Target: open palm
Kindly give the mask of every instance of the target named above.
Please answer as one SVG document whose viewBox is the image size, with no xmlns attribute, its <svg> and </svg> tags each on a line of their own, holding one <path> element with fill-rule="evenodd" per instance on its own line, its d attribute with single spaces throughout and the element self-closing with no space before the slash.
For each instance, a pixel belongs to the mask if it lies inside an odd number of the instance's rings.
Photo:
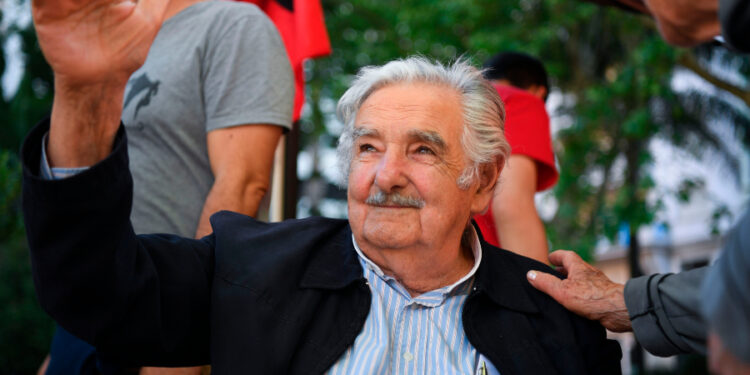
<svg viewBox="0 0 750 375">
<path fill-rule="evenodd" d="M 107 82 L 125 83 L 133 71 L 139 68 L 144 62 L 151 44 L 160 27 L 168 0 L 32 0 L 33 19 L 41 48 L 48 62 L 56 74 L 56 78 L 75 85 L 83 85 Z"/>
</svg>

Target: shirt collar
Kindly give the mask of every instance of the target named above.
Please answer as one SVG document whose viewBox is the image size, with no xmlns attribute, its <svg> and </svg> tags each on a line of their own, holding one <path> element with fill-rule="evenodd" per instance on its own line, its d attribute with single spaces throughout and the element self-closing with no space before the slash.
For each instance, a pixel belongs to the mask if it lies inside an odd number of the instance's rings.
<svg viewBox="0 0 750 375">
<path fill-rule="evenodd" d="M 471 290 L 486 293 L 495 304 L 517 311 L 529 313 L 538 313 L 539 309 L 529 296 L 542 293 L 535 289 L 526 281 L 525 273 L 529 268 L 554 273 L 554 271 L 541 263 L 496 248 L 480 240 L 484 248 L 480 258 L 475 255 L 475 264 L 480 264 L 470 283 Z M 328 230 L 320 236 L 327 239 L 311 256 L 300 281 L 300 287 L 332 290 L 341 289 L 363 279 L 363 260 L 355 249 L 351 230 L 346 220 L 320 219 L 326 222 L 341 223 L 332 230 Z M 308 226 L 319 229 L 320 225 L 314 220 L 310 220 Z M 40 150 L 32 151 L 25 153 L 40 155 Z M 472 240 L 473 246 L 476 247 L 476 240 Z"/>
<path fill-rule="evenodd" d="M 465 234 L 469 236 L 469 241 L 474 259 L 474 264 L 470 271 L 460 279 L 454 283 L 450 285 L 442 287 L 428 293 L 438 292 L 444 295 L 446 295 L 452 292 L 459 286 L 463 284 L 474 276 L 481 263 L 482 257 L 482 249 L 479 237 L 473 225 L 468 227 Z M 392 280 L 396 281 L 392 277 L 385 275 L 381 268 L 367 257 L 362 251 L 361 251 L 352 233 L 351 237 L 353 246 L 363 266 L 369 269 L 382 279 L 386 281 Z"/>
</svg>

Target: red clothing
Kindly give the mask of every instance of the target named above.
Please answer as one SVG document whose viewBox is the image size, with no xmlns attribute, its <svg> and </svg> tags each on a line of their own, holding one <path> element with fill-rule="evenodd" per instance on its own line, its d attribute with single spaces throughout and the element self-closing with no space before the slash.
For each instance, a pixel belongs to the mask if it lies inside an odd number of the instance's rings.
<svg viewBox="0 0 750 375">
<path fill-rule="evenodd" d="M 506 114 L 505 129 L 505 135 L 511 147 L 511 155 L 525 155 L 537 162 L 537 191 L 546 190 L 555 184 L 559 176 L 556 169 L 550 134 L 549 118 L 542 100 L 521 89 L 504 85 L 494 85 L 505 105 Z M 499 242 L 496 231 L 491 204 L 489 210 L 483 215 L 475 215 L 474 219 L 477 223 L 484 239 L 489 243 L 499 247 Z"/>
<path fill-rule="evenodd" d="M 304 78 L 303 63 L 305 59 L 318 57 L 327 55 L 331 53 L 331 48 L 323 16 L 323 10 L 319 0 L 237 0 L 253 3 L 266 13 L 276 26 L 279 31 L 286 48 L 295 77 L 295 97 L 293 115 L 293 122 L 299 120 L 304 99 Z"/>
</svg>

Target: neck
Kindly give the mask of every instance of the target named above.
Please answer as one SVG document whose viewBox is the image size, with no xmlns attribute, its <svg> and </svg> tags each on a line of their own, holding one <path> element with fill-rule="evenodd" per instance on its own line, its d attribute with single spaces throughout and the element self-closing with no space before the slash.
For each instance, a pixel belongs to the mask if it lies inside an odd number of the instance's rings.
<svg viewBox="0 0 750 375">
<path fill-rule="evenodd" d="M 380 249 L 368 246 L 358 241 L 361 251 L 387 275 L 395 279 L 414 297 L 439 288 L 453 284 L 466 275 L 474 265 L 474 257 L 472 249 L 459 245 L 443 248 L 434 248 L 417 247 L 406 249 Z"/>
<path fill-rule="evenodd" d="M 166 10 L 164 20 L 167 20 L 186 8 L 197 3 L 205 0 L 170 0 Z"/>
</svg>

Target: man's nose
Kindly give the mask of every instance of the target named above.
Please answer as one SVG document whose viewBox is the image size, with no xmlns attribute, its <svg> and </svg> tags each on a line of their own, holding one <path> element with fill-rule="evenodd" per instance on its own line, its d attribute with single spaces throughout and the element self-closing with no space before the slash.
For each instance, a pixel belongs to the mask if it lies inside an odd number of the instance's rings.
<svg viewBox="0 0 750 375">
<path fill-rule="evenodd" d="M 408 183 L 408 179 L 405 173 L 408 161 L 407 157 L 400 152 L 395 150 L 388 150 L 383 155 L 376 170 L 375 183 L 383 192 L 391 192 L 399 188 L 405 187 Z"/>
</svg>

